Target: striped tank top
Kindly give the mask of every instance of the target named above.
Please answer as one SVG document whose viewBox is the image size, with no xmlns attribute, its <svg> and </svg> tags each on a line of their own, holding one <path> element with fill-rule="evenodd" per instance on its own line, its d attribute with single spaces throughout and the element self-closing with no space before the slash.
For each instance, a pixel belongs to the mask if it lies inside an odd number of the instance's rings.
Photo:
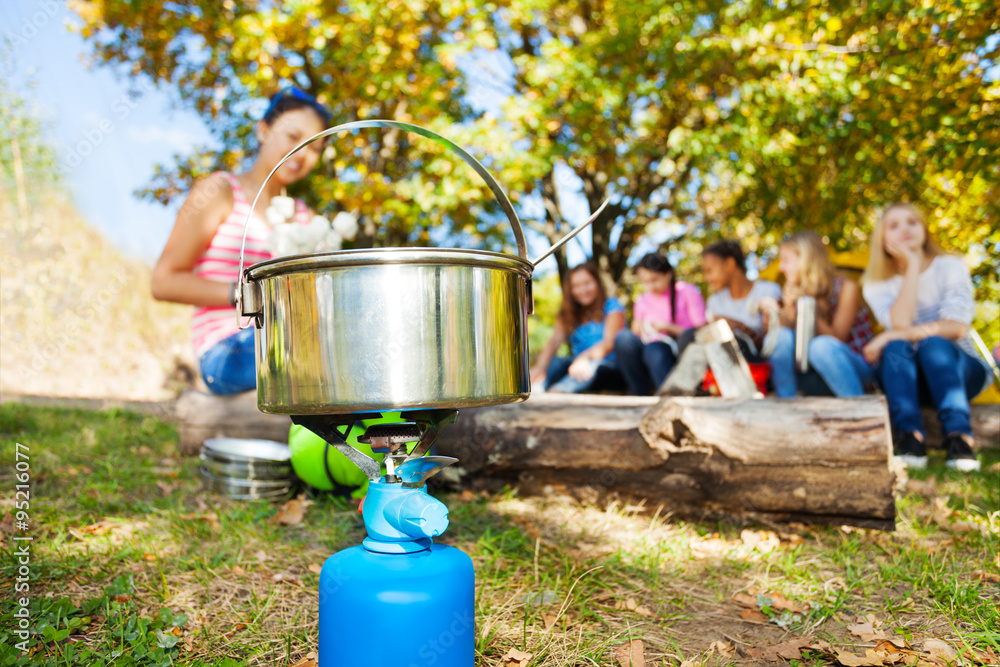
<svg viewBox="0 0 1000 667">
<path fill-rule="evenodd" d="M 244 226 L 250 208 L 250 204 L 236 176 L 225 172 L 216 172 L 225 175 L 231 185 L 233 196 L 233 207 L 231 212 L 218 228 L 211 242 L 194 266 L 193 272 L 200 277 L 217 282 L 232 283 L 238 280 L 240 249 Z M 226 306 L 196 308 L 193 315 L 191 329 L 193 348 L 198 359 L 213 346 L 239 331 L 235 308 Z M 263 207 L 261 202 L 247 226 L 246 242 L 244 254 L 244 267 L 273 258 L 268 243 L 272 229 L 262 217 Z M 294 222 L 306 225 L 311 218 L 308 209 L 302 201 L 296 199 L 296 210 Z"/>
</svg>

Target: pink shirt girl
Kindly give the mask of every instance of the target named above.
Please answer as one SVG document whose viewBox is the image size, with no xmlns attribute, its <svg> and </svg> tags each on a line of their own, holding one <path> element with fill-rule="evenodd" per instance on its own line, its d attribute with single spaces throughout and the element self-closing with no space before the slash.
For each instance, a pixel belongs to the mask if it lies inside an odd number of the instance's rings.
<svg viewBox="0 0 1000 667">
<path fill-rule="evenodd" d="M 699 327 L 706 323 L 705 304 L 699 288 L 682 281 L 677 281 L 675 285 L 677 303 L 676 308 L 676 318 L 672 314 L 670 290 L 660 294 L 644 292 L 637 299 L 634 306 L 633 319 L 638 322 L 647 321 L 670 323 L 686 329 Z"/>
</svg>

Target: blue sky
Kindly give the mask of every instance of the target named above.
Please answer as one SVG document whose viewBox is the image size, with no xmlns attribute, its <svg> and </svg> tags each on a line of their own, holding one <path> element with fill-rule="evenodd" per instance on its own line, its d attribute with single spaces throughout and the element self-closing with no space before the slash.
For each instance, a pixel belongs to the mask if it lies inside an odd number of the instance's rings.
<svg viewBox="0 0 1000 667">
<path fill-rule="evenodd" d="M 177 104 L 176 95 L 170 87 L 158 88 L 145 81 L 131 79 L 108 67 L 87 65 L 89 45 L 69 27 L 74 17 L 65 4 L 56 0 L 37 0 L 30 2 L 5 2 L 0 7 L 0 34 L 13 38 L 11 87 L 35 104 L 47 126 L 75 201 L 88 222 L 108 236 L 123 252 L 152 264 L 156 260 L 171 229 L 179 202 L 168 207 L 135 197 L 132 192 L 150 182 L 156 163 L 170 163 L 172 154 L 184 154 L 213 141 L 207 127 L 196 113 Z M 586 201 L 568 194 L 567 217 L 575 226 L 587 218 Z M 568 247 L 571 265 L 584 260 L 582 247 L 589 246 L 589 232 L 584 232 Z M 529 234 L 529 255 L 538 256 L 547 246 L 536 234 Z M 543 273 L 556 267 L 551 257 L 539 267 Z M 494 112 L 498 112 L 502 91 L 497 91 Z"/>
</svg>

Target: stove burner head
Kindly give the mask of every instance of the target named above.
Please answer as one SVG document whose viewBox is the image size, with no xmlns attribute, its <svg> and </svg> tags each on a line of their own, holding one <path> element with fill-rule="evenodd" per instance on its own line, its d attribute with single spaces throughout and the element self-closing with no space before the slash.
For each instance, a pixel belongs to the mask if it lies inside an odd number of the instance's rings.
<svg viewBox="0 0 1000 667">
<path fill-rule="evenodd" d="M 369 426 L 363 435 L 358 437 L 358 442 L 370 444 L 373 452 L 394 455 L 401 451 L 406 455 L 405 444 L 411 442 L 418 442 L 421 438 L 421 428 L 417 423 L 404 423 L 394 424 L 380 424 Z"/>
<path fill-rule="evenodd" d="M 369 444 L 373 452 L 385 454 L 385 483 L 399 483 L 403 481 L 396 473 L 396 469 L 403 464 L 424 456 L 430 448 L 433 442 L 446 426 L 454 421 L 457 415 L 457 410 L 431 409 L 427 410 L 408 410 L 385 415 L 388 420 L 399 420 L 372 424 L 369 420 L 382 418 L 382 413 L 361 413 L 341 415 L 292 415 L 293 423 L 304 426 L 341 452 L 373 482 L 383 478 L 379 461 L 351 446 L 350 441 Z M 441 465 L 424 477 L 425 479 L 445 466 Z M 359 429 L 365 429 L 362 435 L 351 435 Z M 408 453 L 407 443 L 416 443 Z"/>
</svg>

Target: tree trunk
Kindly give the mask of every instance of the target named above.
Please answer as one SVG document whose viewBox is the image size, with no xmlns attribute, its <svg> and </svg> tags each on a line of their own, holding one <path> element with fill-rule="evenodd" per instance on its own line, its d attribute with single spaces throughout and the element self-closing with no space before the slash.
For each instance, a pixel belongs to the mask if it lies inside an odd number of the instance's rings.
<svg viewBox="0 0 1000 667">
<path fill-rule="evenodd" d="M 521 404 L 461 411 L 457 422 L 437 440 L 440 454 L 456 456 L 467 475 L 481 486 L 519 485 L 527 493 L 565 490 L 588 502 L 612 493 L 645 499 L 650 507 L 661 504 L 674 513 L 705 518 L 728 516 L 843 524 L 893 529 L 895 512 L 886 405 L 879 396 L 854 399 L 736 400 L 713 398 L 651 398 L 540 394 Z"/>
</svg>

